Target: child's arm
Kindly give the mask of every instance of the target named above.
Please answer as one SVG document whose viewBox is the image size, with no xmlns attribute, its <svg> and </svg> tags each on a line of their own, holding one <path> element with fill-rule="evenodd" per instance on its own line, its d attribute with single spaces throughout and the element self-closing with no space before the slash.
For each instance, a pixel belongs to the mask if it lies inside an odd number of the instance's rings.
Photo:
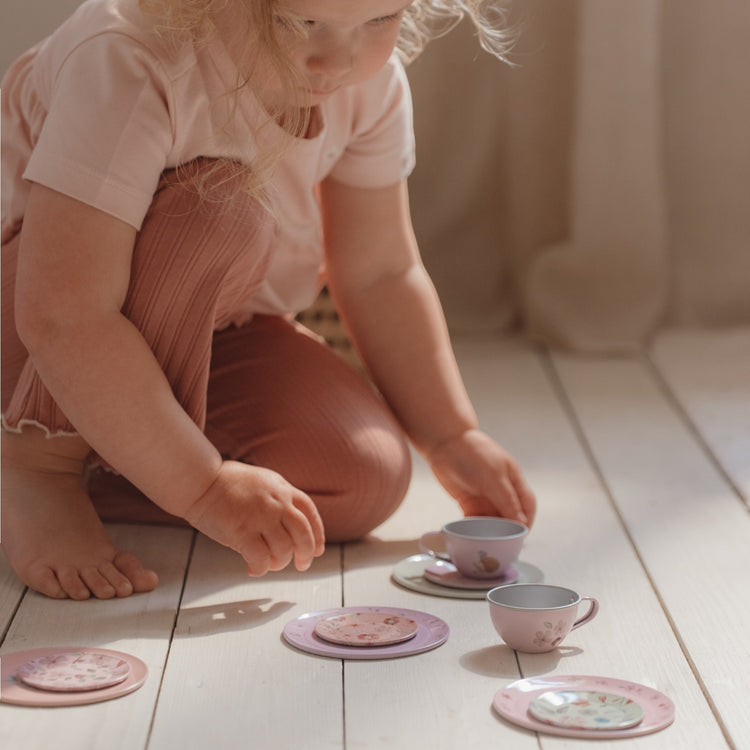
<svg viewBox="0 0 750 750">
<path fill-rule="evenodd" d="M 469 400 L 454 357 L 440 304 L 433 286 L 421 262 L 410 219 L 406 182 L 382 189 L 355 189 L 329 179 L 321 187 L 325 234 L 328 281 L 333 298 L 372 377 L 417 448 L 429 461 L 437 477 L 469 515 L 501 515 L 532 523 L 535 510 L 535 500 L 514 460 L 498 445 L 478 429 L 476 415 Z"/>
<path fill-rule="evenodd" d="M 121 221 L 62 194 L 35 184 L 31 190 L 24 219 L 16 282 L 16 321 L 18 330 L 46 387 L 85 441 L 162 508 L 189 521 L 219 541 L 241 553 L 254 572 L 266 572 L 264 565 L 283 567 L 295 554 L 298 567 L 306 567 L 322 548 L 322 524 L 311 500 L 272 472 L 223 461 L 220 455 L 175 399 L 165 376 L 141 333 L 120 313 L 129 285 L 135 229 Z"/>
</svg>

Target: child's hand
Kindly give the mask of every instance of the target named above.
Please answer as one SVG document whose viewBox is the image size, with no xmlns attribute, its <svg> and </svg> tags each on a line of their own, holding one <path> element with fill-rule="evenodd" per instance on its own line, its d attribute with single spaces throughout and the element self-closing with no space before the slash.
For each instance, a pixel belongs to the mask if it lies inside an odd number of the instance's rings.
<svg viewBox="0 0 750 750">
<path fill-rule="evenodd" d="M 249 576 L 261 576 L 270 571 L 282 570 L 293 558 L 298 571 L 306 570 L 315 558 L 324 552 L 324 533 L 322 521 L 312 500 L 274 471 L 233 461 L 224 461 L 217 477 L 210 487 L 190 508 L 184 516 L 190 524 L 216 541 L 238 552 L 246 561 Z"/>
<path fill-rule="evenodd" d="M 483 432 L 472 428 L 455 438 L 440 444 L 427 455 L 434 474 L 445 488 L 459 503 L 466 516 L 500 516 L 519 521 L 529 526 L 533 523 L 536 510 L 536 498 L 526 483 L 516 462 L 508 453 Z"/>
</svg>

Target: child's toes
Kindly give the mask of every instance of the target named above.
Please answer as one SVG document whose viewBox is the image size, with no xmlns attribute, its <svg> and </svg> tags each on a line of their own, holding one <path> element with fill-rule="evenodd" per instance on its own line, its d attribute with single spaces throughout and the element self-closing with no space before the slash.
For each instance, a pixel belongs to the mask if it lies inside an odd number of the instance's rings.
<svg viewBox="0 0 750 750">
<path fill-rule="evenodd" d="M 133 586 L 130 580 L 111 562 L 105 561 L 99 565 L 99 572 L 110 584 L 115 595 L 119 598 L 123 598 L 129 596 L 133 593 Z"/>
<path fill-rule="evenodd" d="M 51 598 L 58 599 L 65 599 L 69 596 L 64 590 L 60 584 L 57 577 L 52 569 L 46 565 L 42 564 L 38 564 L 30 569 L 27 575 L 20 576 L 24 583 L 33 589 Z"/>
<path fill-rule="evenodd" d="M 105 574 L 98 568 L 94 566 L 87 566 L 80 569 L 80 577 L 91 593 L 98 599 L 110 599 L 116 597 L 116 590 Z"/>
<path fill-rule="evenodd" d="M 125 552 L 118 552 L 114 559 L 114 564 L 119 571 L 131 582 L 133 592 L 147 592 L 155 589 L 158 584 L 158 575 L 152 570 L 146 569 L 141 562 L 135 555 Z"/>
<path fill-rule="evenodd" d="M 61 566 L 57 571 L 57 577 L 61 587 L 68 597 L 75 600 L 83 600 L 88 599 L 91 595 L 91 591 L 82 579 L 77 568 L 70 566 Z"/>
</svg>

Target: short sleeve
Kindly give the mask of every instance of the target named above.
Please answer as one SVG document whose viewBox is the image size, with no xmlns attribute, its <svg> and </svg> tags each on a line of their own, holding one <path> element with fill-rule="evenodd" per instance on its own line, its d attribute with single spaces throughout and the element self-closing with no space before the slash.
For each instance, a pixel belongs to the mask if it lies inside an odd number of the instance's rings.
<svg viewBox="0 0 750 750">
<path fill-rule="evenodd" d="M 412 103 L 408 81 L 402 65 L 394 55 L 379 73 L 367 82 L 358 92 L 352 124 L 351 137 L 344 151 L 330 172 L 333 178 L 343 183 L 358 187 L 373 188 L 391 185 L 409 175 L 415 166 L 415 152 Z"/>
<path fill-rule="evenodd" d="M 25 179 L 40 183 L 95 207 L 139 228 L 151 202 L 173 141 L 168 80 L 157 59 L 139 43 L 126 35 L 117 33 L 102 33 L 81 43 L 64 60 L 51 87 L 49 110 L 24 174 Z"/>
</svg>

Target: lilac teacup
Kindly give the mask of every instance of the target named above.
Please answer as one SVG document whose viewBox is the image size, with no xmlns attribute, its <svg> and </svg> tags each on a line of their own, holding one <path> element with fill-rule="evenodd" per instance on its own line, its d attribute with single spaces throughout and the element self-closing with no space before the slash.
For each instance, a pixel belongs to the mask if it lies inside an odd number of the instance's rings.
<svg viewBox="0 0 750 750">
<path fill-rule="evenodd" d="M 450 561 L 462 575 L 476 579 L 499 579 L 518 558 L 525 538 L 528 533 L 528 527 L 518 522 L 497 517 L 473 516 L 446 523 L 440 531 L 428 532 L 421 537 L 420 548 L 425 552 L 439 559 Z"/>
<path fill-rule="evenodd" d="M 492 622 L 497 632 L 506 644 L 515 650 L 530 653 L 538 653 L 550 651 L 557 647 L 570 632 L 593 619 L 599 610 L 599 603 L 594 597 L 581 595 L 571 589 L 544 584 L 513 584 L 493 588 L 487 594 Z M 579 603 L 585 600 L 591 602 L 585 615 L 577 619 Z"/>
</svg>

